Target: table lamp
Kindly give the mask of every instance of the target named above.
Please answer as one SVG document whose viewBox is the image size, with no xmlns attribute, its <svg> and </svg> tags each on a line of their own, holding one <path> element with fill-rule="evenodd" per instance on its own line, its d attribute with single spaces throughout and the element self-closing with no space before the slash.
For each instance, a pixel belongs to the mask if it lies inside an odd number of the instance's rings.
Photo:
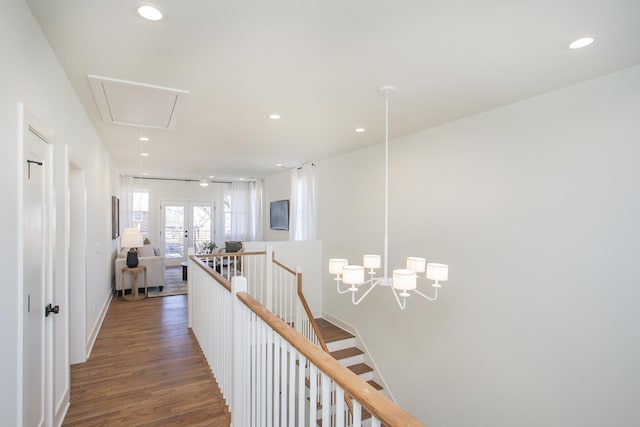
<svg viewBox="0 0 640 427">
<path fill-rule="evenodd" d="M 132 268 L 137 267 L 139 262 L 138 257 L 137 248 L 143 246 L 143 237 L 140 231 L 136 228 L 125 228 L 121 240 L 121 246 L 124 247 L 130 248 L 127 254 L 127 262 L 126 260 L 127 267 Z"/>
</svg>

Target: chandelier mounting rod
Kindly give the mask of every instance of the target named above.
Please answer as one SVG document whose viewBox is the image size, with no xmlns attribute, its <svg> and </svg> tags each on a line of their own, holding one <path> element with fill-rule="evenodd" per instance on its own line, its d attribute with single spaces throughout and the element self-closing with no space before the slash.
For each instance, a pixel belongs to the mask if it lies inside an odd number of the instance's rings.
<svg viewBox="0 0 640 427">
<path fill-rule="evenodd" d="M 385 96 L 385 207 L 384 216 L 385 220 L 384 235 L 384 278 L 389 278 L 388 271 L 388 220 L 389 198 L 389 98 L 391 94 L 395 93 L 396 87 L 387 85 L 380 87 L 379 92 Z"/>
</svg>

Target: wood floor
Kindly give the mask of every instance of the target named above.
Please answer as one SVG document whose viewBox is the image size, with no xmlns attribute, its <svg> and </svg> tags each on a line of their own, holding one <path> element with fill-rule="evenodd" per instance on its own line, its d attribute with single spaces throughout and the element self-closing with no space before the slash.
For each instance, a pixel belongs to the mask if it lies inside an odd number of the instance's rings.
<svg viewBox="0 0 640 427">
<path fill-rule="evenodd" d="M 203 357 L 199 347 L 187 327 L 187 300 L 185 294 L 127 302 L 114 298 L 93 349 L 90 359 L 84 364 L 73 365 L 71 369 L 71 404 L 63 426 L 230 426 L 230 417 L 217 385 Z"/>
</svg>

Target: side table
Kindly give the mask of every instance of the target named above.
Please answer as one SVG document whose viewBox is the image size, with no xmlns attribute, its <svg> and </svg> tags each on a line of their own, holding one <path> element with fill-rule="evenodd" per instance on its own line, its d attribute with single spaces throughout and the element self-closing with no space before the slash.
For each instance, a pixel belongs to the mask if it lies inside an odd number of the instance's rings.
<svg viewBox="0 0 640 427">
<path fill-rule="evenodd" d="M 129 301 L 133 301 L 141 299 L 146 298 L 148 293 L 147 286 L 147 277 L 146 266 L 139 266 L 131 268 L 127 267 L 123 267 L 121 272 L 122 276 L 122 280 L 121 281 L 123 289 L 122 290 L 122 299 Z M 132 292 L 130 296 L 125 296 L 125 273 L 130 273 L 132 276 L 131 284 L 132 288 Z M 144 296 L 141 297 L 138 292 L 138 274 L 143 271 L 144 277 Z"/>
</svg>

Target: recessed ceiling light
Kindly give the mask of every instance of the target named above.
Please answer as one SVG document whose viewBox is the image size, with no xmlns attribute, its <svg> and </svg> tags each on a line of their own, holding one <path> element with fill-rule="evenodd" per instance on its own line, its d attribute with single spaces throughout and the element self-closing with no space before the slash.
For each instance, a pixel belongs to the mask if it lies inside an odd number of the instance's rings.
<svg viewBox="0 0 640 427">
<path fill-rule="evenodd" d="M 239 178 L 239 181 L 244 181 L 244 178 Z"/>
<path fill-rule="evenodd" d="M 199 181 L 199 185 L 203 187 L 207 187 L 209 184 L 209 183 L 206 179 L 202 179 Z"/>
<path fill-rule="evenodd" d="M 149 141 L 149 138 L 147 137 L 140 137 L 139 140 L 142 141 Z"/>
<path fill-rule="evenodd" d="M 271 119 L 276 120 L 281 118 L 282 117 L 278 114 L 270 114 L 269 117 Z"/>
<path fill-rule="evenodd" d="M 281 167 L 285 166 L 281 163 L 278 163 L 274 165 L 277 167 Z"/>
<path fill-rule="evenodd" d="M 142 152 L 144 153 L 140 153 L 140 156 L 147 157 L 149 156 L 149 153 Z"/>
<path fill-rule="evenodd" d="M 137 9 L 137 13 L 143 18 L 152 21 L 158 21 L 164 18 L 162 11 L 156 7 L 152 5 L 148 4 L 143 4 L 145 5 L 140 5 Z"/>
<path fill-rule="evenodd" d="M 146 176 L 149 174 L 146 172 L 142 172 L 142 176 Z"/>
<path fill-rule="evenodd" d="M 355 132 L 360 133 L 361 133 L 365 132 L 365 128 L 357 128 L 356 127 Z"/>
<path fill-rule="evenodd" d="M 212 179 L 216 176 L 213 175 L 208 176 L 209 179 Z"/>
<path fill-rule="evenodd" d="M 569 46 L 570 49 L 579 49 L 588 46 L 594 42 L 594 39 L 591 37 L 585 37 L 576 40 L 572 42 Z"/>
</svg>

